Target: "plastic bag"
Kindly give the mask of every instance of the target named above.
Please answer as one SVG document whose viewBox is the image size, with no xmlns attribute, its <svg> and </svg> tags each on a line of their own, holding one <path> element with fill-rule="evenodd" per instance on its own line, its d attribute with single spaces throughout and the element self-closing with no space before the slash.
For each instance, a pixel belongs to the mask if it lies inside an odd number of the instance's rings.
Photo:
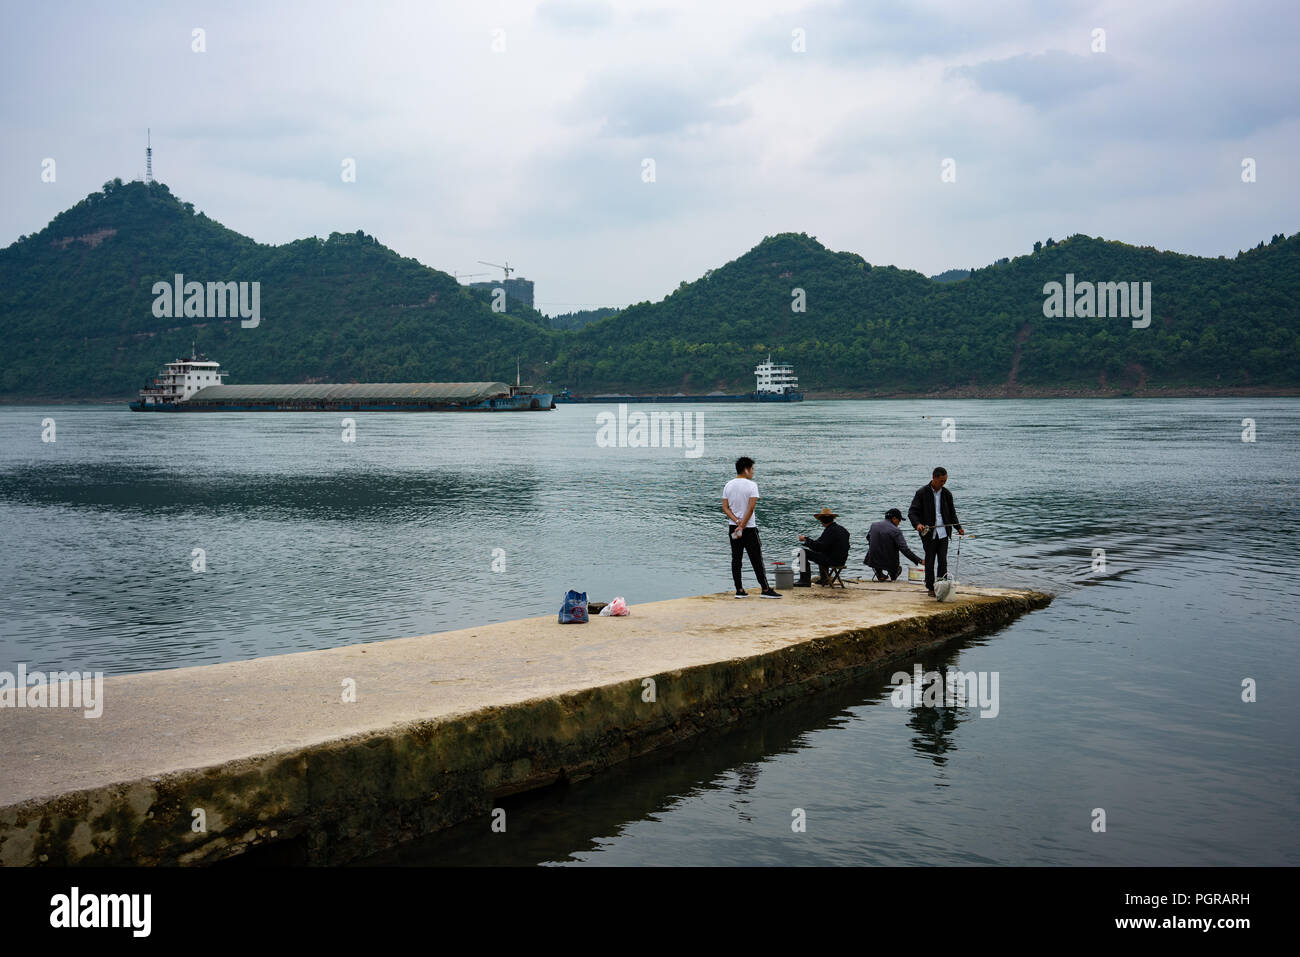
<svg viewBox="0 0 1300 957">
<path fill-rule="evenodd" d="M 587 596 L 585 592 L 581 593 L 570 589 L 565 596 L 558 618 L 559 623 L 587 623 L 588 617 Z"/>
<path fill-rule="evenodd" d="M 620 596 L 615 598 L 598 613 L 602 616 L 627 616 L 629 612 L 626 600 Z"/>
</svg>

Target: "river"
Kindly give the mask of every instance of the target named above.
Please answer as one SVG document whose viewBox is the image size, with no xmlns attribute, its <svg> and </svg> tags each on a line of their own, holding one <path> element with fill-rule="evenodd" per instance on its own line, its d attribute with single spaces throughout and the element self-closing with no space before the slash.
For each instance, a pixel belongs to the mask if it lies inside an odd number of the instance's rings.
<svg viewBox="0 0 1300 957">
<path fill-rule="evenodd" d="M 755 721 L 589 779 L 510 801 L 508 837 L 476 821 L 377 858 L 371 863 L 1297 865 L 1300 770 L 1293 730 L 1300 725 L 1297 576 L 1300 399 L 810 401 L 795 405 L 629 406 L 629 412 L 675 411 L 688 416 L 699 446 L 629 447 L 600 434 L 603 406 L 568 405 L 544 414 L 357 414 L 353 442 L 336 414 L 135 414 L 110 406 L 0 406 L 0 668 L 103 670 L 111 674 L 203 664 L 427 633 L 556 611 L 568 587 L 636 603 L 731 589 L 720 493 L 738 454 L 755 458 L 765 559 L 779 561 L 822 506 L 840 512 L 860 562 L 866 526 L 891 506 L 906 510 L 913 491 L 942 463 L 966 527 L 957 577 L 975 584 L 1037 587 L 1058 596 L 1050 607 L 921 662 L 1000 675 L 1000 710 L 990 721 L 973 708 L 892 708 L 887 668 Z M 804 811 L 806 831 L 791 830 L 794 809 Z"/>
</svg>

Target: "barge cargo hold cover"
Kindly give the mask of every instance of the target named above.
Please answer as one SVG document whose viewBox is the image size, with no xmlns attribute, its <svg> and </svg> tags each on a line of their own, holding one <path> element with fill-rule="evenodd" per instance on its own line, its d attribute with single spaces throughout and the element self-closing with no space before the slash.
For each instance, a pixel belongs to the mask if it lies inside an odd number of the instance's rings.
<svg viewBox="0 0 1300 957">
<path fill-rule="evenodd" d="M 550 396 L 512 395 L 512 388 L 503 382 L 467 382 L 463 383 L 390 383 L 208 386 L 178 405 L 177 411 L 504 411 L 550 408 Z"/>
<path fill-rule="evenodd" d="M 483 382 L 334 383 L 224 385 L 218 363 L 198 356 L 173 362 L 140 392 L 139 399 L 129 405 L 133 411 L 190 412 L 318 411 L 532 411 L 554 409 L 552 394 L 533 391 L 531 387 L 497 381 Z"/>
</svg>

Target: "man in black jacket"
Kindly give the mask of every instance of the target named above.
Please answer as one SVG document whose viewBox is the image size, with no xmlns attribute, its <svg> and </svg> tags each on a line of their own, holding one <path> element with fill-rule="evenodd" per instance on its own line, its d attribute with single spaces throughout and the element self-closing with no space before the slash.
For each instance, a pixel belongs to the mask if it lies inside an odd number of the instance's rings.
<svg viewBox="0 0 1300 957">
<path fill-rule="evenodd" d="M 824 529 L 822 534 L 815 542 L 800 534 L 799 539 L 805 551 L 807 562 L 818 564 L 820 577 L 817 584 L 827 584 L 827 566 L 844 566 L 847 562 L 850 547 L 848 530 L 833 520 L 839 516 L 828 508 L 824 508 L 814 516 L 820 521 Z"/>
<path fill-rule="evenodd" d="M 903 534 L 898 527 L 902 519 L 902 514 L 897 508 L 892 508 L 885 513 L 884 519 L 871 524 L 868 535 L 869 549 L 863 563 L 872 568 L 876 581 L 896 580 L 902 571 L 899 559 L 900 552 L 916 564 L 921 564 L 924 560 L 915 554 L 906 544 Z"/>
<path fill-rule="evenodd" d="M 942 467 L 937 467 L 933 470 L 931 482 L 916 491 L 908 513 L 908 520 L 921 536 L 924 550 L 925 582 L 928 594 L 933 595 L 936 576 L 935 564 L 937 557 L 939 579 L 947 575 L 947 555 L 949 540 L 949 529 L 955 528 L 958 533 L 964 536 L 964 530 L 958 521 L 952 494 L 945 487 L 948 472 Z"/>
</svg>

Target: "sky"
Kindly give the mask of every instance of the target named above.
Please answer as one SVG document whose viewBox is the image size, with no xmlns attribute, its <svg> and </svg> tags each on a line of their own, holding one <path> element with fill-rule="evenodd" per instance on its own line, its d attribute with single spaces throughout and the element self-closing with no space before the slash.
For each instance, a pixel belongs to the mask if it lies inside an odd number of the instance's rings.
<svg viewBox="0 0 1300 957">
<path fill-rule="evenodd" d="M 263 244 L 362 229 L 399 253 L 444 271 L 491 280 L 504 262 L 535 283 L 536 306 L 547 314 L 658 299 L 779 232 L 806 232 L 831 248 L 930 274 L 1030 252 L 1034 241 L 1080 233 L 1200 255 L 1227 255 L 1300 227 L 1300 5 L 1293 0 L 1072 2 L 1068 0 L 921 0 L 682 2 L 426 2 L 20 3 L 4 0 L 0 50 L 0 247 L 34 231 L 112 178 L 142 179 L 147 129 L 152 129 L 154 176 L 210 217 Z M 1254 182 L 1242 181 L 1246 160 L 1253 160 Z"/>
</svg>

